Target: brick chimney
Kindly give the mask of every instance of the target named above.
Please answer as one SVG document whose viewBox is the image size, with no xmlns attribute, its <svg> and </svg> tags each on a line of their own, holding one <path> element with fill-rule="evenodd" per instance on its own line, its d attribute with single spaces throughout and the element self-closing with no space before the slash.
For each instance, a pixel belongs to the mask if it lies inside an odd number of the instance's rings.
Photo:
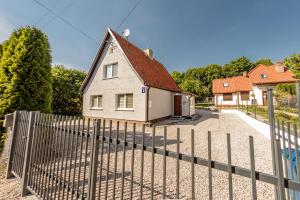
<svg viewBox="0 0 300 200">
<path fill-rule="evenodd" d="M 152 49 L 148 48 L 144 50 L 144 53 L 151 59 L 153 59 L 153 53 Z"/>
<path fill-rule="evenodd" d="M 285 72 L 286 67 L 285 66 L 283 61 L 279 61 L 274 64 L 275 70 L 276 72 L 281 73 Z"/>
</svg>

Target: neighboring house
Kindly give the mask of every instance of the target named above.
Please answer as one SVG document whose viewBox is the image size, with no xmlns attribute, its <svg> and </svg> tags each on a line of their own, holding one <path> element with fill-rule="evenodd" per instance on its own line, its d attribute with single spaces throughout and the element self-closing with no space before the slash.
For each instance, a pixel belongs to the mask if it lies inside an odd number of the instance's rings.
<svg viewBox="0 0 300 200">
<path fill-rule="evenodd" d="M 213 80 L 213 90 L 215 105 L 218 106 L 229 106 L 248 105 L 252 105 L 255 101 L 259 105 L 268 105 L 267 92 L 268 88 L 274 89 L 277 84 L 284 83 L 291 83 L 296 82 L 294 75 L 291 71 L 287 69 L 283 62 L 278 62 L 271 66 L 259 65 L 254 68 L 247 73 L 244 73 L 243 76 L 239 76 L 228 78 L 217 79 Z"/>
<path fill-rule="evenodd" d="M 81 88 L 83 95 L 83 115 L 91 117 L 100 117 L 114 119 L 120 119 L 149 122 L 159 120 L 173 115 L 180 116 L 186 116 L 195 114 L 195 100 L 194 95 L 183 93 L 182 92 L 163 65 L 153 57 L 153 53 L 151 49 L 147 49 L 143 51 L 109 28 L 108 28 L 94 61 L 85 79 Z"/>
</svg>

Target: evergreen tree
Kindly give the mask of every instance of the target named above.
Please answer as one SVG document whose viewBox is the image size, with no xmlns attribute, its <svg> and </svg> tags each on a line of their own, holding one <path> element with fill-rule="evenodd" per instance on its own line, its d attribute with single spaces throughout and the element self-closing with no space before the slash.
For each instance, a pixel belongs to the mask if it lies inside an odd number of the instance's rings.
<svg viewBox="0 0 300 200">
<path fill-rule="evenodd" d="M 40 30 L 34 27 L 24 27 L 14 31 L 8 41 L 5 42 L 2 46 L 2 55 L 0 61 L 0 114 L 12 112 L 15 110 L 38 110 L 42 112 L 51 112 L 52 92 L 51 60 L 50 49 L 47 36 Z"/>
</svg>

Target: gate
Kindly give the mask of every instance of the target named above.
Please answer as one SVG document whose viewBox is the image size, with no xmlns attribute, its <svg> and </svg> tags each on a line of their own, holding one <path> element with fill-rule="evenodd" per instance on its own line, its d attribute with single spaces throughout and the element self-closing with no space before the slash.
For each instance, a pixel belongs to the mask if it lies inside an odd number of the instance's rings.
<svg viewBox="0 0 300 200">
<path fill-rule="evenodd" d="M 257 171 L 255 167 L 255 156 L 253 137 L 249 136 L 249 155 L 251 163 L 250 169 L 233 165 L 231 159 L 231 143 L 230 134 L 227 134 L 227 145 L 225 149 L 227 153 L 227 163 L 212 160 L 211 147 L 212 140 L 210 131 L 207 135 L 207 150 L 208 158 L 195 157 L 195 135 L 194 130 L 182 133 L 178 128 L 175 142 L 176 151 L 167 150 L 168 134 L 168 129 L 163 127 L 163 137 L 157 140 L 156 134 L 157 128 L 133 123 L 108 120 L 61 116 L 36 112 L 16 111 L 14 115 L 10 156 L 8 166 L 8 177 L 15 176 L 22 179 L 22 195 L 31 193 L 42 199 L 159 199 L 180 198 L 197 199 L 196 184 L 204 181 L 208 181 L 208 195 L 211 200 L 213 196 L 213 178 L 212 174 L 214 170 L 221 171 L 227 174 L 228 180 L 228 199 L 233 199 L 233 175 L 241 176 L 249 179 L 251 183 L 252 199 L 257 199 L 257 180 L 274 185 L 279 194 L 278 199 L 286 199 L 285 190 L 300 191 L 300 183 L 285 176 L 281 156 L 279 138 L 275 137 L 274 150 L 276 170 L 276 174 L 269 174 Z M 181 134 L 188 134 L 190 138 L 189 154 L 180 153 L 180 140 Z M 195 175 L 199 166 L 206 167 L 208 175 L 208 180 L 196 180 Z M 169 176 L 175 177 L 173 190 L 167 189 L 170 183 Z M 188 178 L 190 184 L 183 189 L 181 178 Z M 167 171 L 170 164 L 175 165 L 174 172 Z M 183 166 L 188 166 L 184 174 L 181 170 Z"/>
</svg>

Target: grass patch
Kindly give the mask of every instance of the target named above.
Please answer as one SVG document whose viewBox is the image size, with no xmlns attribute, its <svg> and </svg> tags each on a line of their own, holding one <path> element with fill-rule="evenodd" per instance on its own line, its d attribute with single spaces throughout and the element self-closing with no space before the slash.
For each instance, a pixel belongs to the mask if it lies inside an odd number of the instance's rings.
<svg viewBox="0 0 300 200">
<path fill-rule="evenodd" d="M 298 127 L 298 117 L 286 114 L 286 113 L 279 111 L 277 112 L 275 112 L 275 118 L 279 120 L 279 121 L 283 121 L 287 123 L 288 122 L 292 124 L 296 124 Z M 252 106 L 248 106 L 248 111 L 248 112 L 253 113 L 257 112 L 256 113 L 256 115 L 261 117 L 267 120 L 268 120 L 268 108 L 266 107 L 260 106 L 256 106 L 256 109 L 255 106 L 251 105 Z M 240 110 L 246 111 L 247 109 L 246 107 L 242 107 L 244 108 L 240 108 Z M 284 111 L 288 112 L 285 108 Z M 293 109 L 292 107 L 291 109 Z"/>
</svg>

